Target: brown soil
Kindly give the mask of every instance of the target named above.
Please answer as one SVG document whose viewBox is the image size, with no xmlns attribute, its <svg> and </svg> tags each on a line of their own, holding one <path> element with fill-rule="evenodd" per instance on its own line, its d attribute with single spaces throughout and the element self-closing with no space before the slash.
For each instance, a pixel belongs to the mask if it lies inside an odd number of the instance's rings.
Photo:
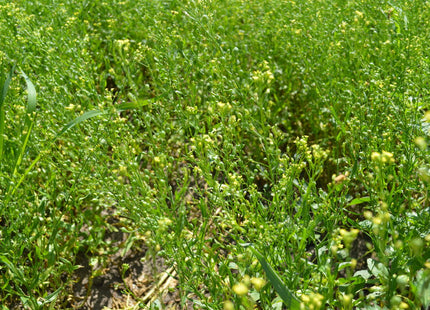
<svg viewBox="0 0 430 310">
<path fill-rule="evenodd" d="M 181 305 L 178 282 L 174 268 L 168 266 L 163 258 L 151 255 L 147 246 L 142 242 L 136 242 L 131 249 L 124 254 L 123 249 L 130 234 L 120 231 L 109 231 L 105 237 L 105 241 L 110 241 L 113 247 L 120 249 L 115 253 L 103 256 L 101 262 L 90 264 L 91 259 L 98 259 L 97 255 L 92 256 L 83 254 L 78 257 L 76 263 L 80 268 L 76 270 L 73 276 L 73 285 L 69 297 L 69 304 L 72 309 L 104 310 L 111 309 L 149 309 L 152 303 L 157 303 L 161 309 L 192 309 L 192 303 L 189 301 Z M 129 267 L 124 269 L 125 265 Z"/>
</svg>

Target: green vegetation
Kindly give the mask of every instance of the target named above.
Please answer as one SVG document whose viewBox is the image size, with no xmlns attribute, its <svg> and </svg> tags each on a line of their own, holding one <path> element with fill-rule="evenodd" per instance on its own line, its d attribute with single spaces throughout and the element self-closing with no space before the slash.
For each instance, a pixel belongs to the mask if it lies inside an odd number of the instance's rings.
<svg viewBox="0 0 430 310">
<path fill-rule="evenodd" d="M 93 269 L 87 293 L 91 294 L 91 283 L 109 263 L 108 254 L 145 247 L 147 261 L 162 258 L 177 280 L 178 310 L 191 304 L 197 309 L 310 309 L 416 309 L 430 307 L 430 150 L 427 144 L 430 140 L 430 1 L 341 1 L 233 0 L 49 1 L 0 1 L 0 245 L 0 309 L 66 309 L 75 306 L 73 284 L 82 257 L 88 258 Z M 127 232 L 128 240 L 121 245 L 113 244 L 105 235 L 117 231 Z M 124 294 L 133 295 L 136 309 L 149 303 L 125 288 Z M 161 298 L 148 305 L 152 309 L 165 309 Z M 124 278 L 129 266 L 125 263 L 120 277 Z"/>
</svg>

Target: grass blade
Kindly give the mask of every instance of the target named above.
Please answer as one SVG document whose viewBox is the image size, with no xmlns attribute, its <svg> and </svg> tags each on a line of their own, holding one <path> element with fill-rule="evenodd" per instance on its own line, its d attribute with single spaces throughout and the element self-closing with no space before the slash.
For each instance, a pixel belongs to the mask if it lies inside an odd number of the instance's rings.
<svg viewBox="0 0 430 310">
<path fill-rule="evenodd" d="M 5 118 L 4 103 L 4 102 L 13 74 L 15 70 L 15 64 L 10 71 L 8 76 L 4 82 L 3 86 L 0 90 L 1 91 L 0 98 L 0 163 L 3 157 L 4 139 Z"/>
<path fill-rule="evenodd" d="M 14 176 L 17 174 L 18 168 L 20 165 L 24 156 L 27 144 L 28 144 L 31 132 L 33 128 L 33 122 L 31 122 L 28 127 L 27 132 L 24 138 L 23 139 L 23 144 L 20 151 L 19 155 L 14 168 L 13 174 Z"/>
<path fill-rule="evenodd" d="M 17 175 L 17 170 L 21 163 L 27 146 L 34 123 L 34 116 L 32 120 L 32 115 L 36 109 L 37 93 L 34 85 L 25 73 L 21 69 L 21 74 L 24 78 L 26 82 L 27 90 L 27 106 L 26 129 L 26 133 L 24 137 L 23 136 L 23 141 L 19 155 L 14 168 L 13 175 Z"/>
<path fill-rule="evenodd" d="M 3 155 L 4 137 L 4 133 L 5 115 L 4 111 L 1 106 L 0 109 L 0 162 L 2 161 Z"/>
<path fill-rule="evenodd" d="M 40 301 L 37 303 L 41 306 L 43 306 L 53 302 L 56 300 L 59 294 L 63 289 L 63 287 L 60 287 L 60 288 L 53 292 L 48 295 Z"/>
<path fill-rule="evenodd" d="M 25 277 L 22 271 L 13 264 L 6 256 L 2 255 L 0 255 L 0 263 L 2 263 L 7 266 L 11 273 L 12 273 L 13 277 L 17 278 L 20 283 L 25 283 Z"/>
<path fill-rule="evenodd" d="M 251 246 L 250 248 L 254 255 L 255 255 L 262 266 L 270 282 L 273 286 L 285 304 L 289 309 L 296 310 L 300 309 L 300 302 L 287 287 L 283 282 L 279 276 L 275 271 L 268 263 L 260 252 Z"/>
<path fill-rule="evenodd" d="M 79 124 L 88 119 L 106 113 L 99 110 L 94 110 L 85 113 L 82 115 L 76 118 L 64 126 L 62 130 L 56 135 L 52 141 L 54 141 L 63 134 L 71 128 Z M 20 185 L 24 180 L 26 176 L 33 168 L 41 158 L 42 154 L 43 153 L 39 153 L 37 157 L 33 160 L 31 164 L 20 177 L 20 179 L 16 183 L 14 187 L 9 189 L 5 201 L 6 206 L 10 200 L 13 196 Z M 25 140 L 25 144 L 28 142 L 29 134 L 31 127 L 28 132 Z M 14 171 L 14 175 L 18 174 L 17 173 L 17 169 L 18 165 L 16 165 Z M 18 160 L 22 157 L 23 154 L 22 151 Z"/>
<path fill-rule="evenodd" d="M 8 204 L 18 188 L 22 183 L 24 180 L 26 176 L 31 171 L 41 158 L 41 154 L 43 153 L 39 153 L 37 157 L 33 160 L 31 164 L 25 171 L 21 176 L 19 180 L 18 180 L 12 190 L 12 187 L 10 187 L 6 195 L 6 197 L 4 201 L 4 206 L 8 205 Z"/>
<path fill-rule="evenodd" d="M 152 103 L 165 96 L 165 94 L 161 94 L 153 98 L 147 99 L 140 99 L 130 102 L 125 102 L 115 105 L 115 108 L 120 112 L 124 111 L 129 110 L 140 108 L 144 106 L 146 106 Z"/>
<path fill-rule="evenodd" d="M 21 70 L 21 74 L 24 78 L 26 82 L 27 88 L 27 93 L 28 97 L 27 102 L 27 114 L 29 114 L 33 113 L 36 109 L 36 97 L 37 95 L 36 90 L 34 85 L 25 73 Z"/>
<path fill-rule="evenodd" d="M 149 104 L 151 102 L 148 100 L 137 100 L 139 101 L 121 103 L 116 106 L 116 109 L 121 112 L 122 111 L 139 108 L 145 106 Z"/>
<path fill-rule="evenodd" d="M 106 113 L 106 112 L 99 110 L 91 110 L 93 111 L 89 111 L 76 118 L 64 126 L 62 130 L 55 136 L 53 140 L 55 141 L 56 139 L 62 135 L 71 128 L 81 123 L 86 120 Z"/>
<path fill-rule="evenodd" d="M 9 73 L 9 74 L 5 81 L 3 85 L 3 87 L 1 91 L 0 102 L 0 107 L 2 106 L 6 97 L 7 93 L 10 84 L 11 78 L 12 80 L 13 73 L 15 70 L 15 65 L 14 65 Z"/>
<path fill-rule="evenodd" d="M 17 174 L 17 170 L 20 165 L 24 155 L 27 145 L 29 141 L 30 135 L 34 125 L 35 115 L 32 114 L 36 112 L 37 93 L 34 85 L 25 73 L 21 69 L 20 71 L 22 76 L 25 80 L 27 88 L 27 108 L 26 110 L 27 114 L 26 121 L 27 133 L 23 139 L 23 143 L 20 154 L 16 163 L 13 175 Z"/>
</svg>

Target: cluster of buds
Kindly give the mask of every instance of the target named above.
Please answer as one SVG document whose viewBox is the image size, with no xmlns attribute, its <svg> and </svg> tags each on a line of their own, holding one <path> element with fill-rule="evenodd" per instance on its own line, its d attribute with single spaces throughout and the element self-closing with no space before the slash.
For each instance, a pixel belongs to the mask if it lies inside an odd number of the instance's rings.
<svg viewBox="0 0 430 310">
<path fill-rule="evenodd" d="M 371 160 L 376 163 L 389 164 L 391 164 L 395 162 L 394 158 L 393 153 L 382 151 L 382 153 L 377 152 L 373 152 L 371 155 Z"/>
</svg>

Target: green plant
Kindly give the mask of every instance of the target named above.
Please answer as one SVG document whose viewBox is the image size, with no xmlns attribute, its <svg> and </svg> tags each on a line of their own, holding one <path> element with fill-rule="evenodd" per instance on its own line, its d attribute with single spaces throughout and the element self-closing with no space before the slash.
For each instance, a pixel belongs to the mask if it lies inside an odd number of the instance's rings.
<svg viewBox="0 0 430 310">
<path fill-rule="evenodd" d="M 382 1 L 318 1 L 117 1 L 51 2 L 40 0 L 0 3 L 0 42 L 8 42 L 0 52 L 1 73 L 0 78 L 0 259 L 0 297 L 3 307 L 66 308 L 81 304 L 73 283 L 87 268 L 91 282 L 83 298 L 89 303 L 98 277 L 115 264 L 110 255 L 140 251 L 156 274 L 155 262 L 164 261 L 164 267 L 176 269 L 178 308 L 190 305 L 210 309 L 283 309 L 283 302 L 300 308 L 397 309 L 426 307 L 428 303 L 429 238 L 428 193 L 429 172 L 428 131 L 429 66 L 427 49 L 430 9 L 428 2 Z M 119 230 L 131 237 L 118 245 L 109 238 Z M 126 294 L 137 303 L 141 297 L 130 289 Z M 241 243 L 252 243 L 258 252 L 240 247 Z M 162 296 L 150 307 L 163 308 Z"/>
</svg>

